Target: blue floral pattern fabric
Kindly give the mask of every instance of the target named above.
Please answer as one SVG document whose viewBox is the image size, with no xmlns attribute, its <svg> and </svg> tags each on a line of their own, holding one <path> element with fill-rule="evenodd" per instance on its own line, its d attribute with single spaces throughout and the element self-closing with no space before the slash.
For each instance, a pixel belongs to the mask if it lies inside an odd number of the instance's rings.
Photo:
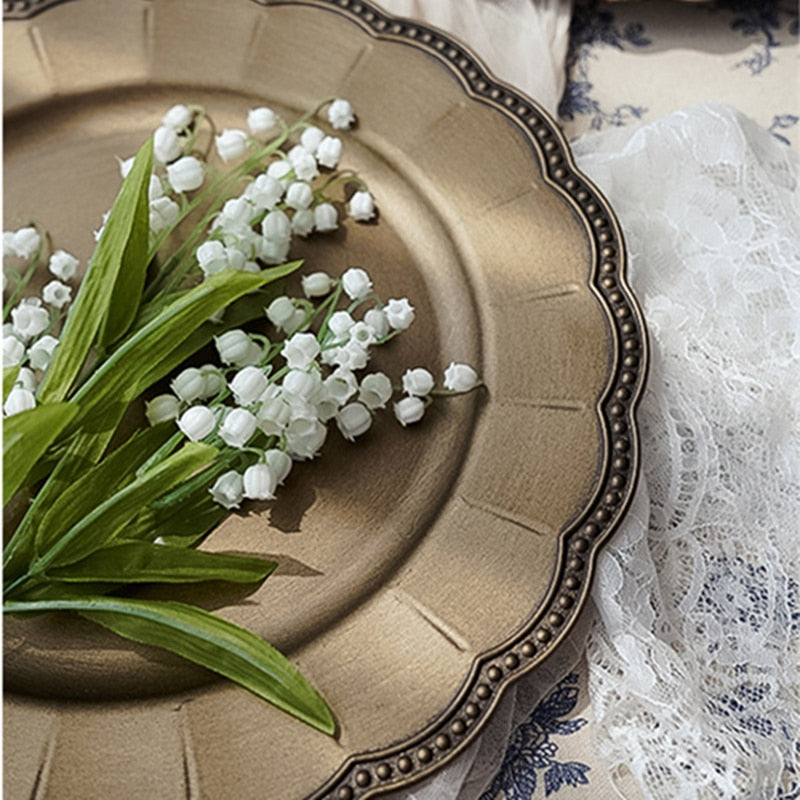
<svg viewBox="0 0 800 800">
<path fill-rule="evenodd" d="M 568 718 L 579 700 L 578 673 L 570 673 L 558 683 L 552 691 L 535 706 L 528 719 L 517 728 L 508 747 L 501 767 L 487 791 L 481 796 L 481 800 L 531 800 L 536 797 L 550 797 L 563 788 L 588 785 L 590 766 L 582 762 L 569 760 L 559 753 L 560 743 L 552 738 L 572 735 L 588 723 L 582 717 Z"/>
<path fill-rule="evenodd" d="M 798 105 L 797 61 L 799 52 L 797 7 L 775 0 L 714 0 L 710 3 L 628 3 L 577 0 L 570 25 L 565 88 L 558 110 L 560 120 L 571 138 L 584 132 L 651 120 L 681 108 L 704 102 L 728 102 L 763 124 L 782 143 L 800 147 L 800 109 Z"/>
</svg>

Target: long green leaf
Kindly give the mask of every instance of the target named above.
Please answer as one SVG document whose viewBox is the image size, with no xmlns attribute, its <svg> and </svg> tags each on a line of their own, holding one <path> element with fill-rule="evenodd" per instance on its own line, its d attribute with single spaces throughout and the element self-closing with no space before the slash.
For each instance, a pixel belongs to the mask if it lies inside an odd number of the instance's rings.
<svg viewBox="0 0 800 800">
<path fill-rule="evenodd" d="M 240 583 L 257 583 L 263 581 L 278 566 L 275 562 L 256 557 L 224 553 L 218 553 L 145 542 L 127 542 L 99 550 L 82 560 L 69 566 L 48 570 L 47 575 L 48 580 L 72 583 L 104 582 L 121 584 L 134 583 L 183 583 L 209 581 L 226 581 Z"/>
<path fill-rule="evenodd" d="M 42 573 L 45 569 L 78 561 L 96 550 L 109 545 L 142 508 L 211 462 L 217 454 L 216 449 L 207 445 L 189 443 L 158 465 L 99 504 L 34 560 L 31 566 L 32 574 Z"/>
<path fill-rule="evenodd" d="M 227 677 L 280 708 L 324 733 L 332 734 L 336 726 L 326 703 L 296 668 L 277 650 L 254 634 L 204 611 L 185 604 L 102 597 L 88 597 L 80 599 L 33 602 L 9 602 L 4 605 L 4 613 L 24 613 L 66 610 L 75 611 L 120 635 L 141 643 L 159 646 Z"/>
<path fill-rule="evenodd" d="M 175 426 L 168 422 L 135 432 L 128 440 L 95 465 L 77 464 L 63 480 L 69 480 L 69 488 L 56 486 L 51 489 L 47 485 L 40 490 L 42 497 L 30 511 L 32 517 L 29 523 L 36 532 L 36 550 L 43 553 L 64 533 L 122 488 L 132 482 L 140 465 L 171 436 Z"/>
<path fill-rule="evenodd" d="M 145 147 L 148 181 L 134 182 L 138 191 L 135 201 L 129 236 L 125 245 L 106 314 L 103 319 L 98 336 L 98 346 L 103 350 L 123 336 L 129 329 L 138 312 L 148 268 L 149 230 L 149 174 L 152 170 L 152 139 Z"/>
<path fill-rule="evenodd" d="M 71 403 L 57 403 L 38 406 L 3 419 L 3 505 L 25 484 L 26 479 L 32 468 L 50 445 L 77 414 L 78 406 Z"/>
<path fill-rule="evenodd" d="M 138 153 L 131 170 L 125 180 L 111 210 L 79 291 L 70 309 L 61 338 L 38 394 L 41 402 L 57 402 L 68 396 L 71 387 L 82 369 L 99 330 L 108 316 L 117 278 L 122 267 L 126 249 L 132 234 L 139 235 L 139 227 L 136 223 L 143 187 L 147 188 L 152 168 L 152 140 L 148 140 Z"/>
<path fill-rule="evenodd" d="M 15 384 L 20 368 L 19 365 L 3 368 L 3 401 L 4 403 Z"/>
</svg>

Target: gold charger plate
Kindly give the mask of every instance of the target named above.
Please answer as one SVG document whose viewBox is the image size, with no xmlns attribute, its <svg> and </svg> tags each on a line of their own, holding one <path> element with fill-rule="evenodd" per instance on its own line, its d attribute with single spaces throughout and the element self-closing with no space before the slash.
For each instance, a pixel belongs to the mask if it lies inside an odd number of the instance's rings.
<svg viewBox="0 0 800 800">
<path fill-rule="evenodd" d="M 5 228 L 15 228 L 34 217 L 50 230 L 57 245 L 87 258 L 91 235 L 120 183 L 113 156 L 128 157 L 173 102 L 202 102 L 220 127 L 240 124 L 248 107 L 266 102 L 291 118 L 326 96 L 344 96 L 354 104 L 360 124 L 346 139 L 345 162 L 364 175 L 379 203 L 380 221 L 374 226 L 347 225 L 333 240 L 310 241 L 300 249 L 312 268 L 367 267 L 384 296 L 409 296 L 419 315 L 412 329 L 392 346 L 386 370 L 426 364 L 441 370 L 451 359 L 476 364 L 489 390 L 440 405 L 415 429 L 403 430 L 386 420 L 355 446 L 329 442 L 321 461 L 298 467 L 278 501 L 226 520 L 204 547 L 273 554 L 282 566 L 255 594 L 242 598 L 211 588 L 202 595 L 181 594 L 263 635 L 291 658 L 329 701 L 337 721 L 336 737 L 321 735 L 238 688 L 162 653 L 114 638 L 77 619 L 5 620 L 5 789 L 7 798 L 358 798 L 399 788 L 435 771 L 475 739 L 508 683 L 537 666 L 570 630 L 587 597 L 595 554 L 626 513 L 636 480 L 639 458 L 634 412 L 646 372 L 646 338 L 640 312 L 625 280 L 625 250 L 613 212 L 594 186 L 577 171 L 561 134 L 539 105 L 495 80 L 468 49 L 433 29 L 388 16 L 365 2 L 314 0 L 266 5 L 246 0 L 82 0 L 60 3 L 15 0 L 5 3 Z"/>
</svg>

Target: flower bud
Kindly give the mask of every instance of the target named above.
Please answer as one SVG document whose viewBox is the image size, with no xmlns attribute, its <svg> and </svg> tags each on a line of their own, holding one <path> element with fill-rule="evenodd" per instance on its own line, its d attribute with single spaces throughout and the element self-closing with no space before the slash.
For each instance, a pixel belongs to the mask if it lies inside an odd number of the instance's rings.
<svg viewBox="0 0 800 800">
<path fill-rule="evenodd" d="M 417 422 L 422 419 L 425 409 L 425 403 L 421 398 L 414 396 L 407 396 L 394 404 L 394 413 L 397 420 L 401 425 L 406 426 Z"/>
<path fill-rule="evenodd" d="M 171 394 L 162 394 L 153 398 L 145 404 L 145 413 L 151 427 L 163 422 L 178 418 L 180 411 L 180 402 L 177 397 Z"/>
<path fill-rule="evenodd" d="M 45 303 L 55 308 L 60 309 L 71 301 L 71 287 L 57 280 L 53 280 L 46 284 L 42 291 L 42 297 Z"/>
<path fill-rule="evenodd" d="M 405 330 L 410 326 L 414 319 L 414 310 L 406 298 L 388 300 L 383 310 L 389 324 L 392 329 L 399 330 Z"/>
<path fill-rule="evenodd" d="M 450 391 L 463 392 L 471 391 L 479 382 L 476 372 L 470 365 L 452 362 L 444 372 L 444 387 Z"/>
<path fill-rule="evenodd" d="M 408 369 L 403 376 L 402 380 L 403 390 L 409 395 L 421 397 L 427 396 L 432 390 L 434 386 L 434 379 L 432 374 L 425 368 Z"/>
<path fill-rule="evenodd" d="M 58 339 L 50 335 L 45 335 L 36 341 L 28 350 L 28 356 L 29 362 L 32 368 L 44 371 L 48 368 L 55 349 L 59 343 Z"/>
<path fill-rule="evenodd" d="M 247 366 L 236 373 L 229 385 L 234 395 L 237 404 L 241 406 L 246 406 L 250 405 L 260 398 L 268 386 L 268 379 L 263 370 L 254 366 Z"/>
<path fill-rule="evenodd" d="M 302 291 L 307 298 L 319 297 L 327 295 L 335 285 L 335 281 L 325 271 L 319 271 L 303 276 L 301 280 Z"/>
<path fill-rule="evenodd" d="M 328 136 L 321 140 L 316 150 L 316 158 L 321 165 L 331 169 L 336 167 L 340 158 L 342 150 L 342 141 L 337 137 Z"/>
<path fill-rule="evenodd" d="M 220 157 L 225 162 L 242 157 L 246 153 L 247 147 L 247 136 L 246 132 L 238 129 L 224 129 L 221 134 L 215 137 L 215 143 L 217 152 Z"/>
<path fill-rule="evenodd" d="M 330 105 L 328 109 L 328 120 L 335 129 L 347 129 L 355 122 L 355 118 L 351 104 L 347 100 L 341 99 L 335 99 Z"/>
<path fill-rule="evenodd" d="M 310 333 L 296 333 L 284 343 L 281 353 L 285 359 L 290 369 L 306 370 L 316 358 L 320 351 L 320 346 L 314 334 Z"/>
<path fill-rule="evenodd" d="M 249 411 L 243 408 L 235 408 L 226 415 L 220 428 L 219 435 L 227 445 L 239 449 L 245 446 L 257 429 L 257 418 Z"/>
<path fill-rule="evenodd" d="M 348 208 L 350 216 L 355 220 L 361 222 L 366 222 L 373 218 L 375 211 L 374 201 L 371 194 L 366 191 L 358 191 L 351 197 Z"/>
<path fill-rule="evenodd" d="M 325 139 L 325 133 L 318 127 L 312 125 L 306 128 L 301 135 L 300 140 L 301 145 L 310 153 L 314 154 L 320 144 Z"/>
<path fill-rule="evenodd" d="M 36 400 L 34 394 L 30 391 L 26 389 L 15 387 L 9 393 L 3 407 L 4 414 L 8 417 L 36 407 Z"/>
<path fill-rule="evenodd" d="M 336 420 L 337 426 L 345 439 L 352 442 L 357 437 L 366 432 L 370 427 L 372 423 L 372 417 L 367 407 L 358 402 L 354 402 L 343 407 L 336 416 Z"/>
<path fill-rule="evenodd" d="M 199 441 L 211 434 L 216 426 L 216 419 L 212 411 L 207 406 L 193 406 L 184 411 L 178 420 L 177 424 L 179 428 L 190 441 Z"/>
<path fill-rule="evenodd" d="M 243 498 L 243 479 L 241 475 L 234 470 L 230 470 L 219 477 L 209 491 L 214 501 L 228 509 L 234 508 L 238 508 Z"/>
<path fill-rule="evenodd" d="M 384 373 L 378 372 L 367 375 L 362 379 L 358 397 L 359 401 L 372 410 L 384 407 L 391 397 L 393 393 L 393 387 L 390 379 Z"/>
<path fill-rule="evenodd" d="M 342 277 L 342 286 L 344 291 L 351 300 L 361 300 L 369 294 L 373 285 L 366 271 L 356 266 L 345 271 Z"/>
<path fill-rule="evenodd" d="M 330 203 L 321 203 L 313 208 L 315 229 L 319 232 L 329 232 L 337 229 L 338 225 L 338 214 L 334 205 Z"/>
<path fill-rule="evenodd" d="M 180 156 L 183 150 L 183 143 L 173 128 L 165 125 L 163 125 L 156 129 L 153 135 L 153 154 L 156 161 L 166 164 L 174 160 Z"/>
<path fill-rule="evenodd" d="M 75 276 L 79 263 L 78 259 L 73 256 L 69 253 L 63 250 L 56 250 L 50 257 L 48 267 L 49 271 L 56 277 L 64 281 L 70 280 Z"/>
<path fill-rule="evenodd" d="M 192 156 L 185 156 L 166 167 L 167 177 L 169 182 L 174 191 L 180 193 L 195 190 L 202 185 L 204 178 L 203 165 L 198 159 Z"/>
<path fill-rule="evenodd" d="M 255 135 L 261 135 L 269 133 L 275 128 L 277 121 L 277 116 L 269 107 L 258 107 L 250 110 L 247 116 L 247 125 L 250 131 Z"/>
</svg>

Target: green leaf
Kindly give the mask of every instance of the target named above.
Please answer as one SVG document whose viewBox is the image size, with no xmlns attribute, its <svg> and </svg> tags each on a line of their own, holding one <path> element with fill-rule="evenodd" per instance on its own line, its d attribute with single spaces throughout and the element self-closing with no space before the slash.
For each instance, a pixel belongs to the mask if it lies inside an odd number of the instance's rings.
<svg viewBox="0 0 800 800">
<path fill-rule="evenodd" d="M 46 484 L 40 491 L 41 498 L 37 498 L 36 508 L 31 508 L 31 519 L 29 523 L 36 532 L 36 551 L 43 552 L 57 541 L 59 537 L 122 488 L 135 480 L 137 470 L 174 432 L 174 424 L 168 422 L 135 432 L 121 445 L 95 465 L 76 459 L 69 469 L 56 475 L 53 488 Z M 61 484 L 68 480 L 68 487 Z"/>
<path fill-rule="evenodd" d="M 127 542 L 97 551 L 83 560 L 65 567 L 48 570 L 46 579 L 71 583 L 81 582 L 136 583 L 183 583 L 209 581 L 226 581 L 240 583 L 259 583 L 275 570 L 277 563 L 262 558 L 232 554 L 211 552 L 146 542 Z"/>
<path fill-rule="evenodd" d="M 95 417 L 102 410 L 117 409 L 117 415 L 120 419 L 127 405 L 153 383 L 168 374 L 187 354 L 183 347 L 184 342 L 217 311 L 236 299 L 296 269 L 299 261 L 255 273 L 227 271 L 218 273 L 185 294 L 145 326 L 129 336 L 101 366 L 95 370 L 73 398 L 81 405 L 81 412 L 70 427 L 74 429 L 92 424 Z M 102 437 L 110 438 L 113 433 L 107 429 L 98 431 Z"/>
<path fill-rule="evenodd" d="M 149 150 L 145 149 L 145 165 L 147 180 L 141 182 L 133 180 L 138 192 L 135 202 L 129 235 L 123 251 L 107 310 L 102 322 L 98 337 L 98 345 L 103 350 L 123 336 L 129 329 L 138 312 L 148 268 L 149 230 L 149 175 L 152 170 L 152 139 Z"/>
<path fill-rule="evenodd" d="M 66 610 L 75 611 L 124 637 L 141 643 L 159 646 L 235 681 L 257 695 L 324 733 L 332 734 L 336 726 L 326 703 L 296 668 L 278 651 L 259 637 L 246 630 L 195 607 L 173 602 L 161 602 L 105 597 L 32 602 L 8 602 L 4 604 L 4 613 L 24 613 Z"/>
<path fill-rule="evenodd" d="M 152 168 L 152 140 L 148 140 L 137 155 L 132 168 L 125 180 L 115 201 L 76 298 L 70 309 L 61 338 L 38 394 L 41 402 L 57 402 L 68 396 L 70 389 L 83 367 L 98 332 L 108 316 L 115 296 L 115 285 L 124 261 L 127 247 L 133 235 L 136 239 L 140 234 L 140 225 L 137 221 L 142 193 L 148 185 Z M 125 300 L 117 295 L 115 307 Z"/>
<path fill-rule="evenodd" d="M 18 364 L 14 366 L 3 368 L 3 401 L 5 401 L 13 388 L 17 379 L 20 368 Z"/>
<path fill-rule="evenodd" d="M 4 505 L 25 483 L 28 474 L 50 445 L 76 415 L 78 411 L 77 405 L 70 403 L 56 403 L 39 406 L 3 419 L 3 499 Z"/>
<path fill-rule="evenodd" d="M 32 562 L 30 574 L 38 574 L 49 568 L 75 562 L 95 551 L 110 544 L 143 507 L 178 485 L 195 472 L 210 464 L 217 454 L 216 449 L 207 445 L 188 443 L 180 450 L 99 504 L 88 514 L 59 537 L 46 551 L 40 552 L 39 557 Z"/>
</svg>

